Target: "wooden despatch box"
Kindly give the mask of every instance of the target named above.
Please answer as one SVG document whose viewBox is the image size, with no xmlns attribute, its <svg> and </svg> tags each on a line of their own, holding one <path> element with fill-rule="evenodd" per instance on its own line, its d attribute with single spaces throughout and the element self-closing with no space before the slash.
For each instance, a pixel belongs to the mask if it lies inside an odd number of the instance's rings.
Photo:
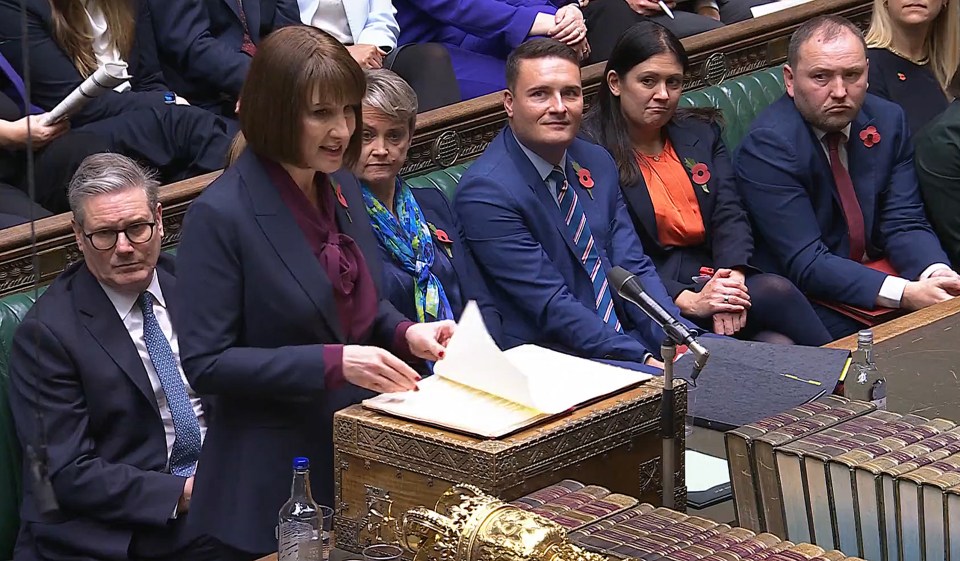
<svg viewBox="0 0 960 561">
<path fill-rule="evenodd" d="M 643 502 L 661 505 L 661 414 L 662 378 L 654 378 L 636 388 L 585 407 L 566 416 L 498 440 L 479 439 L 372 412 L 357 404 L 336 413 L 334 424 L 335 510 L 334 527 L 337 547 L 357 552 L 370 543 L 394 541 L 399 516 L 415 506 L 433 507 L 440 495 L 454 483 L 471 483 L 507 502 L 564 479 L 575 479 L 639 498 Z M 679 379 L 675 384 L 676 508 L 684 509 L 686 501 L 683 457 L 686 386 Z"/>
</svg>

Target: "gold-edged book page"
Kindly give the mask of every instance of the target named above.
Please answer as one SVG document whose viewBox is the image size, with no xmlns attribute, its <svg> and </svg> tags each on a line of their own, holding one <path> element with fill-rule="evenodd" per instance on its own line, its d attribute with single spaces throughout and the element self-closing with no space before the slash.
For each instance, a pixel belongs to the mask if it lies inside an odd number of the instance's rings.
<svg viewBox="0 0 960 561">
<path fill-rule="evenodd" d="M 552 416 L 505 399 L 438 376 L 430 376 L 419 383 L 420 391 L 386 394 L 363 401 L 365 407 L 404 418 L 485 438 L 499 438 Z"/>
</svg>

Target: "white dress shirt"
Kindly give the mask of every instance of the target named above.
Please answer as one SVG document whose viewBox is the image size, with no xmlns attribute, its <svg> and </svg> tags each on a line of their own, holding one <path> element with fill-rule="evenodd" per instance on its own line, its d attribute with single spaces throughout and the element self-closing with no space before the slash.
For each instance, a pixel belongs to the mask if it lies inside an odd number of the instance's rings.
<svg viewBox="0 0 960 561">
<path fill-rule="evenodd" d="M 145 343 L 143 330 L 144 324 L 142 311 L 137 303 L 138 295 L 121 293 L 101 283 L 102 288 L 113 305 L 127 330 L 138 352 L 151 384 L 165 431 L 168 463 L 175 439 L 173 420 L 160 379 L 151 360 Z M 155 272 L 153 278 L 147 290 L 154 298 L 154 313 L 161 329 L 170 345 L 201 430 L 201 444 L 205 436 L 207 427 L 201 400 L 190 386 L 180 365 L 178 338 L 173 329 L 167 306 Z"/>
<path fill-rule="evenodd" d="M 125 63 L 121 56 L 118 48 L 112 39 L 105 16 L 96 0 L 87 0 L 84 4 L 84 9 L 87 15 L 93 39 L 92 46 L 98 66 L 102 67 L 108 63 Z M 130 89 L 131 85 L 129 81 L 125 81 L 113 89 L 121 93 Z"/>
<path fill-rule="evenodd" d="M 317 7 L 310 24 L 315 27 L 327 32 L 343 44 L 351 45 L 354 41 L 350 26 L 342 0 L 318 0 Z"/>
<path fill-rule="evenodd" d="M 882 284 L 877 297 L 877 304 L 890 308 L 900 308 L 904 289 L 910 281 L 900 277 L 888 275 Z M 849 139 L 852 125 L 850 123 L 840 131 L 841 139 L 838 149 L 838 153 L 841 165 L 849 171 L 849 163 L 846 145 Z M 934 263 L 925 269 L 919 277 L 919 281 L 930 277 L 934 272 L 940 269 L 950 269 L 949 265 L 942 263 Z M 813 126 L 813 129 L 817 136 L 829 163 L 829 147 L 825 138 L 828 133 Z M 864 262 L 867 258 L 866 254 L 860 258 Z"/>
</svg>

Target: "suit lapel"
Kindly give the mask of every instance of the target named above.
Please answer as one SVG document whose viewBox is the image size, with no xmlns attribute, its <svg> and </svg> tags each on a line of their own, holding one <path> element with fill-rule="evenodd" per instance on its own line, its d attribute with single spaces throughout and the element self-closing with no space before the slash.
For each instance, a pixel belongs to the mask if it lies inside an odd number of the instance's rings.
<svg viewBox="0 0 960 561">
<path fill-rule="evenodd" d="M 153 388 L 140 356 L 128 332 L 111 301 L 88 269 L 84 265 L 76 280 L 75 307 L 82 322 L 86 329 L 117 365 L 140 391 L 158 414 L 159 410 Z"/>
<path fill-rule="evenodd" d="M 260 0 L 243 0 L 243 7 L 246 18 L 248 30 L 252 40 L 255 44 L 260 42 L 261 3 Z"/>
<path fill-rule="evenodd" d="M 573 255 L 578 257 L 578 251 L 567 232 L 567 227 L 558 205 L 546 183 L 540 176 L 536 168 L 519 146 L 518 142 L 509 127 L 505 130 L 505 142 L 508 153 L 514 161 L 521 174 L 522 178 L 551 218 L 559 234 L 570 250 Z"/>
<path fill-rule="evenodd" d="M 699 137 L 688 127 L 681 123 L 672 122 L 668 126 L 668 136 L 685 171 L 698 202 L 702 216 L 706 217 L 712 214 L 713 197 L 719 178 L 713 173 L 705 187 L 697 184 L 693 178 L 691 167 L 687 165 L 688 161 L 695 163 L 706 163 L 712 161 L 712 154 L 704 152 L 710 148 L 703 146 L 699 143 Z M 704 218 L 704 226 L 709 236 L 709 222 Z"/>
<path fill-rule="evenodd" d="M 256 220 L 267 239 L 287 268 L 340 342 L 344 340 L 330 281 L 315 257 L 309 244 L 257 156 L 247 149 L 237 163 L 241 177 L 250 195 Z"/>
<path fill-rule="evenodd" d="M 381 254 L 366 211 L 358 181 L 353 175 L 345 171 L 339 171 L 331 177 L 339 185 L 347 205 L 345 209 L 341 203 L 336 202 L 336 211 L 337 221 L 341 232 L 352 238 L 362 252 L 368 269 L 378 290 L 381 291 L 382 269 Z"/>
</svg>

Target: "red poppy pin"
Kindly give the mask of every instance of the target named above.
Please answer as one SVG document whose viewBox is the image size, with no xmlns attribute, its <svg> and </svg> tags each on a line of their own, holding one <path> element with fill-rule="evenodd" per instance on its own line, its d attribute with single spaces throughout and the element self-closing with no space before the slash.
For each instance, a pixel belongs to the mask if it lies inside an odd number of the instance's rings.
<svg viewBox="0 0 960 561">
<path fill-rule="evenodd" d="M 445 231 L 437 228 L 432 224 L 428 222 L 428 227 L 430 231 L 449 257 L 452 258 L 452 246 L 453 242 Z"/>
<path fill-rule="evenodd" d="M 331 177 L 330 181 L 338 201 L 342 208 L 345 209 L 346 215 L 350 223 L 352 223 L 352 218 L 349 209 L 348 204 L 342 192 L 341 185 L 336 180 Z"/>
<path fill-rule="evenodd" d="M 859 136 L 865 147 L 870 148 L 877 144 L 881 141 L 881 136 L 876 127 L 871 125 L 862 130 Z"/>
<path fill-rule="evenodd" d="M 592 189 L 595 184 L 592 178 L 590 170 L 581 166 L 575 161 L 571 159 L 571 164 L 578 177 L 580 183 L 587 191 L 591 199 L 593 199 Z"/>
<path fill-rule="evenodd" d="M 693 182 L 698 186 L 706 193 L 710 192 L 707 185 L 711 177 L 710 171 L 707 165 L 701 162 L 699 163 L 691 158 L 687 158 L 683 161 L 685 165 L 690 172 Z"/>
<path fill-rule="evenodd" d="M 899 72 L 898 71 L 897 76 L 900 81 L 906 81 L 907 78 L 905 74 L 901 72 Z"/>
</svg>

